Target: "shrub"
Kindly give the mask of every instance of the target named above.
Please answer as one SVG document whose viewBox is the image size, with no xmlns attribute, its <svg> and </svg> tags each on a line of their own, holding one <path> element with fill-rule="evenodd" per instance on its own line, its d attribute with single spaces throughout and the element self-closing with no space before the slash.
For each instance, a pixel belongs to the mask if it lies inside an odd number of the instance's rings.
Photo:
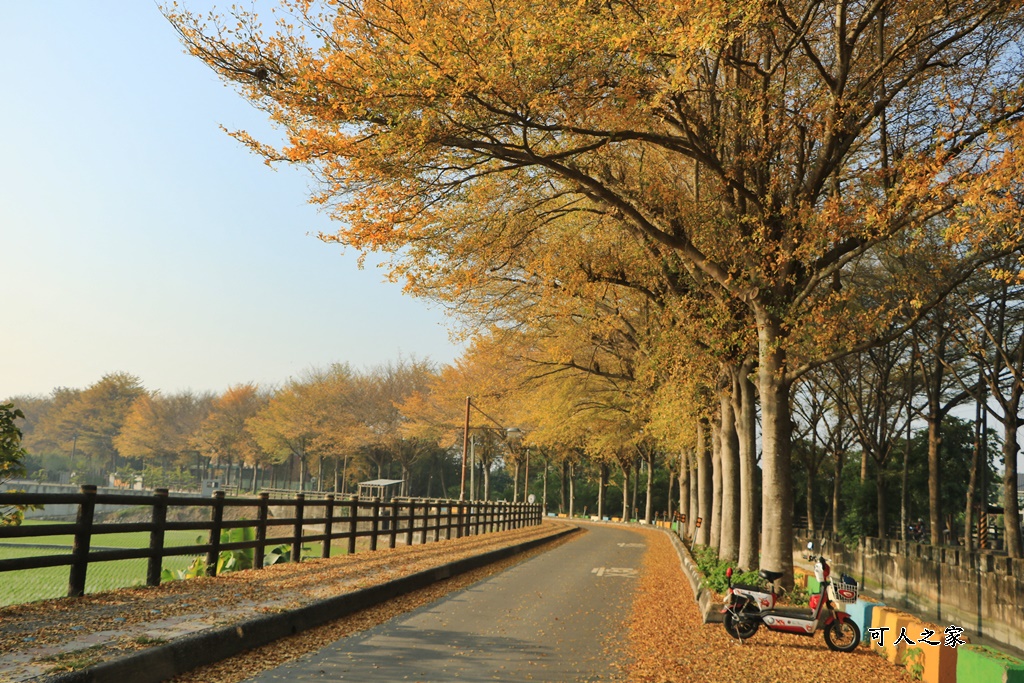
<svg viewBox="0 0 1024 683">
<path fill-rule="evenodd" d="M 733 583 L 757 586 L 764 586 L 765 582 L 761 579 L 756 570 L 750 571 L 739 570 L 734 563 L 728 561 L 720 560 L 716 551 L 712 547 L 698 545 L 693 547 L 692 553 L 699 569 L 703 575 L 702 585 L 719 595 L 725 594 L 728 587 L 728 579 L 725 574 L 730 567 L 734 570 Z"/>
</svg>

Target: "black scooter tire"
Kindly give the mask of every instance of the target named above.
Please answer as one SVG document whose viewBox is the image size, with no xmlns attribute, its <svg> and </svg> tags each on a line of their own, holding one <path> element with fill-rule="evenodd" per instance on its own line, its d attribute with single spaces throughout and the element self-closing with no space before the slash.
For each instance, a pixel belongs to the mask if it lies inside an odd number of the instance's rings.
<svg viewBox="0 0 1024 683">
<path fill-rule="evenodd" d="M 746 621 L 738 619 L 732 612 L 726 612 L 724 616 L 724 624 L 726 632 L 733 638 L 739 640 L 746 640 L 752 637 L 757 633 L 760 624 L 756 621 Z"/>
<path fill-rule="evenodd" d="M 824 632 L 824 639 L 829 649 L 840 652 L 852 652 L 861 644 L 861 633 L 857 624 L 851 619 L 844 620 L 845 622 L 835 619 L 832 623 L 825 627 Z M 845 629 L 852 629 L 852 639 L 850 643 L 837 644 L 837 641 L 845 641 L 837 636 Z"/>
</svg>

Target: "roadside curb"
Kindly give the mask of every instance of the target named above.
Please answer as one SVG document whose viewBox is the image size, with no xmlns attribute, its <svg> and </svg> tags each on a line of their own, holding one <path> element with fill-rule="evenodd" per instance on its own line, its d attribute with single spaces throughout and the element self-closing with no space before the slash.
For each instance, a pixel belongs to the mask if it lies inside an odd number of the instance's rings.
<svg viewBox="0 0 1024 683">
<path fill-rule="evenodd" d="M 699 609 L 703 623 L 720 623 L 724 620 L 719 610 L 721 605 L 715 602 L 713 593 L 702 585 L 701 580 L 702 576 L 691 554 L 675 532 L 668 530 L 664 530 L 670 537 L 680 559 L 683 571 L 689 582 Z"/>
<path fill-rule="evenodd" d="M 201 666 L 208 665 L 286 637 L 317 627 L 353 613 L 452 577 L 522 553 L 580 531 L 577 525 L 551 535 L 466 558 L 384 583 L 308 604 L 295 610 L 252 618 L 239 623 L 194 634 L 136 652 L 77 671 L 62 673 L 39 679 L 51 683 L 158 683 Z"/>
</svg>

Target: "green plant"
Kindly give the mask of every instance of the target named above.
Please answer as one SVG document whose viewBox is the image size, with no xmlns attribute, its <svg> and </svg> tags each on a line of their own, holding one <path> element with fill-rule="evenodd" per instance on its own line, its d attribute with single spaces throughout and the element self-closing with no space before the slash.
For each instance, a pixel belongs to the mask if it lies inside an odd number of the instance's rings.
<svg viewBox="0 0 1024 683">
<path fill-rule="evenodd" d="M 27 453 L 22 446 L 22 432 L 14 420 L 25 418 L 24 413 L 12 403 L 0 404 L 0 483 L 14 477 L 23 476 L 26 472 L 24 461 Z M 0 526 L 19 526 L 24 518 L 24 512 L 29 509 L 35 509 L 39 506 L 21 505 L 0 506 Z"/>
<path fill-rule="evenodd" d="M 253 547 L 220 551 L 217 563 L 217 574 L 249 569 L 254 566 L 255 551 Z M 161 573 L 161 581 L 182 580 L 206 576 L 207 567 L 204 557 L 196 557 L 188 568 L 176 570 L 164 569 Z M 221 544 L 244 542 L 251 542 L 255 540 L 255 527 L 241 527 L 221 531 L 220 540 Z M 265 553 L 263 566 L 267 567 L 275 564 L 290 562 L 292 558 L 291 545 L 281 544 L 270 549 Z M 301 549 L 304 558 L 311 548 L 304 545 Z M 204 540 L 201 536 L 196 539 L 196 544 L 201 544 Z"/>
<path fill-rule="evenodd" d="M 153 645 L 166 643 L 168 639 L 156 637 L 152 637 L 145 635 L 139 635 L 133 639 L 134 643 L 140 645 Z"/>
<path fill-rule="evenodd" d="M 90 667 L 102 661 L 101 652 L 105 646 L 101 644 L 70 652 L 57 654 L 41 658 L 40 661 L 51 662 L 57 665 L 47 671 L 48 674 L 62 672 L 75 671 Z"/>
<path fill-rule="evenodd" d="M 921 647 L 910 647 L 905 650 L 902 663 L 906 666 L 912 677 L 916 680 L 921 680 L 923 676 L 924 666 L 924 653 Z"/>
<path fill-rule="evenodd" d="M 206 563 L 202 557 L 196 557 L 190 565 L 185 569 L 174 570 L 168 569 L 163 569 L 161 573 L 161 581 L 164 582 L 195 578 L 206 575 Z"/>
<path fill-rule="evenodd" d="M 217 574 L 253 568 L 254 558 L 254 547 L 248 547 L 223 551 L 219 554 L 217 566 Z M 256 537 L 254 527 L 242 527 L 222 531 L 220 535 L 220 544 L 247 542 L 254 542 Z"/>
<path fill-rule="evenodd" d="M 692 552 L 698 568 L 703 575 L 702 585 L 717 594 L 721 595 L 727 591 L 728 585 L 727 570 L 732 568 L 734 572 L 732 579 L 734 583 L 756 586 L 763 586 L 764 582 L 756 571 L 737 572 L 737 568 L 734 563 L 719 559 L 716 551 L 712 548 L 706 546 L 698 545 L 693 547 Z"/>
</svg>

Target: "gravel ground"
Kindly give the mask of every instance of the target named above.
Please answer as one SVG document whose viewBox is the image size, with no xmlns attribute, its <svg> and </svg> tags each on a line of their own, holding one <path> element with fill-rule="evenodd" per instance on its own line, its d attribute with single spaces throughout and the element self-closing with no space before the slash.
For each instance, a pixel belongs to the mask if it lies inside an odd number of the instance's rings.
<svg viewBox="0 0 1024 683">
<path fill-rule="evenodd" d="M 634 607 L 629 622 L 629 650 L 631 658 L 628 680 L 635 683 L 780 683 L 812 680 L 816 683 L 848 683 L 852 681 L 870 681 L 874 683 L 907 683 L 912 680 L 906 670 L 895 666 L 863 646 L 848 654 L 829 651 L 820 633 L 809 638 L 760 630 L 752 639 L 741 644 L 727 635 L 721 624 L 703 624 L 691 589 L 681 570 L 679 558 L 666 534 L 645 529 L 649 547 L 644 559 Z"/>
<path fill-rule="evenodd" d="M 566 526 L 553 521 L 538 527 L 332 558 L 231 573 L 219 577 L 170 582 L 160 586 L 117 590 L 73 599 L 59 599 L 0 608 L 0 681 L 44 680 L 41 674 L 81 668 L 181 635 L 240 622 L 266 612 L 282 611 L 496 549 L 555 533 Z M 432 600 L 529 556 L 521 555 L 422 590 L 323 627 L 361 630 Z M 257 663 L 266 659 L 268 668 L 310 649 L 297 650 L 296 641 L 306 633 L 246 655 L 245 673 L 251 676 Z M 225 681 L 243 678 L 199 671 L 180 680 Z M 238 661 L 225 667 L 240 670 Z"/>
</svg>

